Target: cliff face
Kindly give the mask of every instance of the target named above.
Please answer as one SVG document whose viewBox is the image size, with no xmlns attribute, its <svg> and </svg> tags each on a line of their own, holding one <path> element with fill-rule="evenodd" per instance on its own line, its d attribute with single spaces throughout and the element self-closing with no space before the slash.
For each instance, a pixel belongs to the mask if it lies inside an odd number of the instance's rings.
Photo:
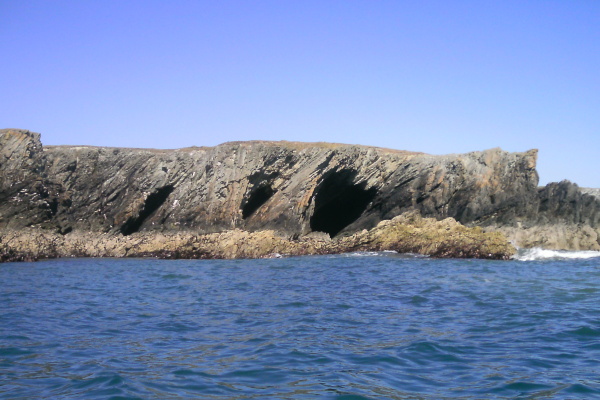
<svg viewBox="0 0 600 400">
<path fill-rule="evenodd" d="M 407 211 L 418 210 L 424 216 L 439 219 L 451 217 L 465 224 L 498 227 L 530 226 L 565 221 L 598 229 L 600 198 L 582 193 L 574 184 L 562 183 L 537 190 L 538 177 L 535 167 L 537 152 L 511 153 L 496 149 L 459 155 L 437 156 L 361 146 L 319 143 L 265 142 L 233 142 L 210 148 L 191 148 L 171 150 L 104 148 L 77 146 L 42 147 L 39 134 L 18 130 L 2 130 L 0 136 L 0 229 L 20 229 L 33 226 L 65 233 L 76 230 L 128 235 L 140 231 L 214 233 L 238 228 L 249 231 L 269 229 L 288 237 L 297 237 L 316 231 L 339 236 L 374 227 L 382 220 L 390 219 Z"/>
<path fill-rule="evenodd" d="M 57 188 L 48 180 L 44 179 L 45 160 L 39 134 L 26 131 L 6 130 L 0 132 L 0 227 L 19 228 L 49 221 L 56 213 L 57 206 L 53 195 Z"/>
<path fill-rule="evenodd" d="M 542 247 L 556 249 L 581 250 L 600 250 L 600 197 L 596 194 L 597 190 L 580 188 L 575 184 L 566 180 L 558 183 L 552 183 L 537 189 L 536 212 L 521 220 L 517 220 L 511 224 L 493 224 L 493 228 L 506 234 L 513 242 L 522 247 Z"/>
</svg>

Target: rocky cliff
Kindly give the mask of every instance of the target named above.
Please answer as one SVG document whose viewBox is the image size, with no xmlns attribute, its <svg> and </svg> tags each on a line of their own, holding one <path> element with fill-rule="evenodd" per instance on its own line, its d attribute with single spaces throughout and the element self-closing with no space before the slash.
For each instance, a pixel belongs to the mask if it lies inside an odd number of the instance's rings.
<svg viewBox="0 0 600 400">
<path fill-rule="evenodd" d="M 464 224 L 502 230 L 520 243 L 528 242 L 528 230 L 535 227 L 564 226 L 574 238 L 585 232 L 587 241 L 555 243 L 551 240 L 539 245 L 600 249 L 600 199 L 568 182 L 552 184 L 540 189 L 535 168 L 537 152 L 511 153 L 496 149 L 459 155 L 438 156 L 362 146 L 322 143 L 268 142 L 232 142 L 209 148 L 199 147 L 171 150 L 104 148 L 81 146 L 42 146 L 39 134 L 21 130 L 1 130 L 0 138 L 0 230 L 35 228 L 65 234 L 74 231 L 126 236 L 139 232 L 184 232 L 208 234 L 237 229 L 251 232 L 269 229 L 283 237 L 295 239 L 317 231 L 337 238 L 375 227 L 380 222 L 414 210 L 424 216 L 440 220 L 451 217 Z"/>
<path fill-rule="evenodd" d="M 600 199 L 597 189 L 580 189 L 577 184 L 565 180 L 558 183 L 551 183 L 546 186 L 537 189 L 534 212 L 512 222 L 503 224 L 493 223 L 490 228 L 504 232 L 513 242 L 522 247 L 542 247 L 554 249 L 581 250 L 600 250 Z"/>
</svg>

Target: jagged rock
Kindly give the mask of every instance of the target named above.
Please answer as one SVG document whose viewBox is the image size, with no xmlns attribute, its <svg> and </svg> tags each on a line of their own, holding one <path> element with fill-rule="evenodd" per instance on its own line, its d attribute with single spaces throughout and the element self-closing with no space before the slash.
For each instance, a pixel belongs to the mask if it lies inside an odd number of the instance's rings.
<svg viewBox="0 0 600 400">
<path fill-rule="evenodd" d="M 568 183 L 553 184 L 538 190 L 538 176 L 535 168 L 537 152 L 511 153 L 496 149 L 459 155 L 439 156 L 362 146 L 322 143 L 270 142 L 233 142 L 209 148 L 197 147 L 169 150 L 105 148 L 84 146 L 41 146 L 40 134 L 14 129 L 0 131 L 0 232 L 34 228 L 69 236 L 89 232 L 121 239 L 141 233 L 201 235 L 214 233 L 271 231 L 278 237 L 295 240 L 320 231 L 337 239 L 374 228 L 381 222 L 414 210 L 424 216 L 442 220 L 450 217 L 463 224 L 505 231 L 516 241 L 517 232 L 536 226 L 563 224 L 597 232 L 600 199 Z M 595 247 L 591 235 L 588 242 L 580 241 L 579 246 Z"/>
<path fill-rule="evenodd" d="M 322 231 L 334 236 L 374 227 L 379 222 L 416 208 L 424 215 L 439 218 L 453 217 L 464 223 L 492 217 L 495 211 L 505 208 L 516 214 L 525 214 L 531 206 L 529 199 L 538 183 L 535 168 L 535 151 L 524 153 L 508 153 L 497 149 L 460 155 L 436 156 L 369 147 L 319 143 L 315 144 L 282 142 L 233 142 L 210 148 L 193 148 L 172 150 L 124 149 L 77 146 L 41 147 L 38 135 L 23 131 L 0 131 L 3 141 L 10 144 L 1 149 L 29 147 L 33 163 L 24 165 L 20 157 L 11 157 L 8 167 L 26 174 L 20 185 L 28 190 L 38 182 L 43 188 L 51 212 L 34 206 L 31 199 L 5 185 L 2 192 L 12 201 L 0 205 L 1 216 L 9 215 L 19 202 L 36 216 L 18 219 L 4 218 L 0 229 L 42 225 L 64 231 L 70 229 L 129 234 L 139 231 L 171 231 L 190 230 L 204 234 L 239 228 L 250 231 L 271 229 L 288 236 L 302 235 L 315 231 Z"/>
<path fill-rule="evenodd" d="M 600 198 L 600 188 L 581 188 L 579 189 L 583 192 L 582 193 L 591 195 L 597 197 L 595 198 Z"/>
<path fill-rule="evenodd" d="M 550 183 L 544 187 L 538 188 L 537 207 L 536 212 L 516 220 L 512 223 L 501 225 L 496 223 L 490 225 L 485 229 L 501 231 L 517 246 L 526 248 L 535 247 L 542 247 L 551 249 L 584 250 L 600 250 L 600 197 L 595 196 L 595 190 L 579 188 L 577 184 L 565 180 L 558 183 Z"/>
<path fill-rule="evenodd" d="M 296 240 L 281 237 L 271 230 L 250 232 L 237 229 L 223 232 L 200 235 L 187 232 L 162 233 L 158 232 L 140 232 L 125 236 L 118 236 L 108 233 L 74 232 L 68 235 L 62 235 L 35 228 L 5 232 L 0 240 L 0 258 L 5 261 L 31 260 L 60 257 L 146 257 L 203 259 L 268 258 L 274 255 L 303 255 L 334 254 L 359 251 L 376 251 L 391 250 L 403 253 L 415 253 L 439 257 L 505 259 L 514 254 L 515 250 L 501 233 L 484 233 L 480 227 L 468 228 L 450 218 L 440 221 L 430 218 L 423 218 L 414 212 L 394 218 L 390 221 L 383 221 L 370 231 L 364 230 L 349 236 L 326 240 L 318 235 L 308 235 Z"/>
<path fill-rule="evenodd" d="M 468 228 L 450 217 L 440 221 L 430 218 L 422 218 L 418 212 L 409 212 L 387 221 L 383 221 L 370 231 L 358 233 L 347 238 L 339 239 L 339 246 L 346 251 L 377 251 L 392 250 L 401 253 L 414 253 L 446 258 L 473 258 L 506 259 L 513 255 L 515 251 L 514 247 L 509 244 L 505 236 L 498 232 L 485 233 L 480 227 Z"/>
</svg>

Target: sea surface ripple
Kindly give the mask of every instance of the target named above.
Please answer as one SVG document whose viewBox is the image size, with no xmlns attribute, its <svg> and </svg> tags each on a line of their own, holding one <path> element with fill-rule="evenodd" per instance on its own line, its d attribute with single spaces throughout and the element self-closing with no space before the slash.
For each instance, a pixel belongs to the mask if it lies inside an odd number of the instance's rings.
<svg viewBox="0 0 600 400">
<path fill-rule="evenodd" d="M 600 398 L 600 258 L 554 259 L 526 261 L 438 260 L 390 254 L 368 254 L 229 261 L 131 259 L 63 259 L 32 263 L 9 263 L 0 265 L 0 399 L 376 399 L 547 399 Z"/>
</svg>

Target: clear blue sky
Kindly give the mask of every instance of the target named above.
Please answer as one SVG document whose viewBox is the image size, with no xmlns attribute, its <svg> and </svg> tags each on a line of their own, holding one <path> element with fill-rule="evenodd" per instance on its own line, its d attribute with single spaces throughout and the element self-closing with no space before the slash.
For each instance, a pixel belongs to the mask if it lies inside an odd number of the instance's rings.
<svg viewBox="0 0 600 400">
<path fill-rule="evenodd" d="M 43 144 L 82 144 L 108 146 L 170 148 L 215 145 L 226 141 L 260 139 L 265 140 L 324 141 L 381 146 L 436 154 L 457 153 L 500 147 L 511 152 L 539 148 L 540 183 L 569 179 L 583 186 L 600 188 L 600 0 L 351 1 L 306 0 L 204 1 L 105 1 L 1 0 L 0 5 L 0 89 L 0 127 L 27 129 L 42 133 Z"/>
</svg>

